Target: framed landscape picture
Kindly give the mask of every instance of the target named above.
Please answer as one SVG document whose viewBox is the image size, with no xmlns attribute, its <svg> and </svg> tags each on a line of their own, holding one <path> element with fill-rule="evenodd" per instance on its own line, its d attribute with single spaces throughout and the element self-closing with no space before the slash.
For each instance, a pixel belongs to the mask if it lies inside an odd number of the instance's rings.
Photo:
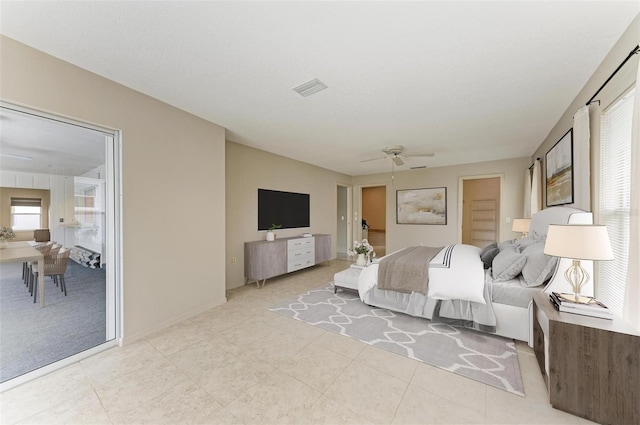
<svg viewBox="0 0 640 425">
<path fill-rule="evenodd" d="M 545 163 L 546 173 L 546 204 L 548 207 L 568 204 L 572 204 L 574 200 L 573 163 L 573 130 L 571 129 L 546 153 Z"/>
<path fill-rule="evenodd" d="M 397 224 L 414 224 L 443 225 L 447 225 L 447 194 L 446 187 L 440 187 L 438 188 L 433 188 L 398 190 L 396 191 L 397 199 Z"/>
</svg>

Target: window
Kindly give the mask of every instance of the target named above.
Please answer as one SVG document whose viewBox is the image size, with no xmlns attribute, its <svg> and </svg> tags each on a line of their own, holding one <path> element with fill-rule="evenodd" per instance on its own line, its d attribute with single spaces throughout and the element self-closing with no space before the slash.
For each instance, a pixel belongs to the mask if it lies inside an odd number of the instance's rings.
<svg viewBox="0 0 640 425">
<path fill-rule="evenodd" d="M 11 198 L 11 226 L 14 231 L 33 230 L 41 228 L 41 218 L 42 214 L 41 199 L 33 198 Z"/>
<path fill-rule="evenodd" d="M 634 95 L 633 89 L 609 107 L 604 113 L 601 121 L 599 203 L 599 218 L 600 224 L 606 224 L 615 260 L 598 262 L 596 296 L 604 302 L 617 316 L 622 316 L 628 265 L 628 253 L 630 237 L 630 187 L 631 165 L 631 136 Z"/>
</svg>

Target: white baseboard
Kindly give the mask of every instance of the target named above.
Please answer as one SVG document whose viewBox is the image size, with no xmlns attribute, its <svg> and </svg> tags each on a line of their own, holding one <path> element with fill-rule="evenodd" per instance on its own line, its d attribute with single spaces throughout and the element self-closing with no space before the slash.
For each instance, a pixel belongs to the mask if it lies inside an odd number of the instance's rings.
<svg viewBox="0 0 640 425">
<path fill-rule="evenodd" d="M 226 296 L 221 300 L 217 300 L 191 311 L 178 316 L 155 325 L 142 331 L 137 332 L 130 335 L 123 335 L 120 339 L 120 344 L 121 346 L 133 343 L 150 335 L 161 330 L 200 314 L 204 312 L 227 302 Z"/>
</svg>

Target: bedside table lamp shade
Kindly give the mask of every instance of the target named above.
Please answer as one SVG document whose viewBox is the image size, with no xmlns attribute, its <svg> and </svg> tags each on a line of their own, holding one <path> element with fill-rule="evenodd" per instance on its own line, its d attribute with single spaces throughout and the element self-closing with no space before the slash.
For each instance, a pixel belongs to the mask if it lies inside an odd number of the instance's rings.
<svg viewBox="0 0 640 425">
<path fill-rule="evenodd" d="M 610 244 L 606 226 L 598 225 L 549 225 L 544 251 L 548 255 L 565 258 L 572 259 L 573 263 L 565 272 L 565 277 L 571 285 L 577 302 L 579 301 L 580 291 L 590 277 L 586 271 L 580 265 L 580 260 L 613 260 L 614 256 Z"/>
<path fill-rule="evenodd" d="M 518 232 L 522 233 L 522 238 L 526 237 L 529 231 L 530 227 L 531 219 L 513 219 L 512 230 L 514 232 Z"/>
</svg>

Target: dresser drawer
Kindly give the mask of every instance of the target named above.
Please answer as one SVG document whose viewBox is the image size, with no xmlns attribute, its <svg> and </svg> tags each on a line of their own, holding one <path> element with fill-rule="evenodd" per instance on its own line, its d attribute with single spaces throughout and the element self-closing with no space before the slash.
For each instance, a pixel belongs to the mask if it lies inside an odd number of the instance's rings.
<svg viewBox="0 0 640 425">
<path fill-rule="evenodd" d="M 302 268 L 309 267 L 315 264 L 315 248 L 313 245 L 295 249 L 290 249 L 288 252 L 288 270 L 289 272 L 301 269 Z"/>
<path fill-rule="evenodd" d="M 315 239 L 314 237 L 311 237 L 307 238 L 300 238 L 292 239 L 287 241 L 288 245 L 288 249 L 289 251 L 308 247 L 314 247 L 315 245 Z"/>
</svg>

